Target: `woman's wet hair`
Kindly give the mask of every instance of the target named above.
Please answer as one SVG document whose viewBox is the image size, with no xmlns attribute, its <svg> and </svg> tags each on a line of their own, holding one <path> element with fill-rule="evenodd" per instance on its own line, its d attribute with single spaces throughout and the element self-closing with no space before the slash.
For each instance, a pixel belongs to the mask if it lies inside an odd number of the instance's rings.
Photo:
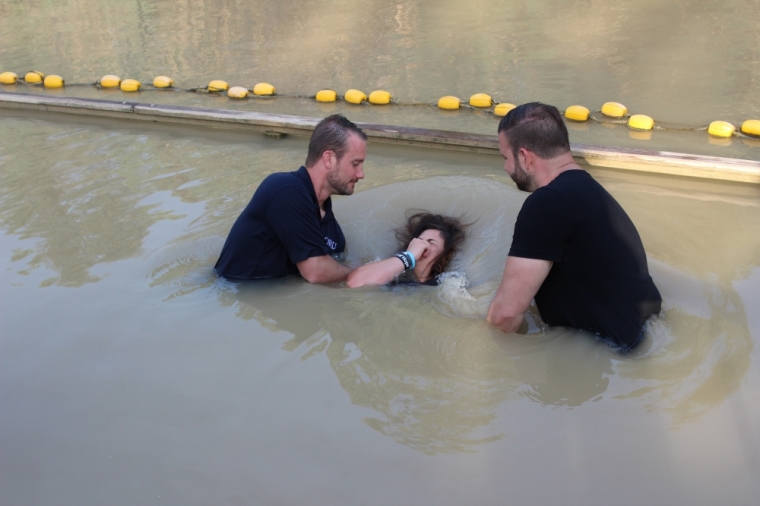
<svg viewBox="0 0 760 506">
<path fill-rule="evenodd" d="M 311 167 L 317 162 L 324 152 L 329 150 L 333 151 L 338 159 L 342 158 L 347 149 L 349 135 L 353 133 L 365 141 L 367 140 L 366 134 L 356 125 L 342 115 L 338 114 L 334 114 L 327 117 L 320 121 L 315 128 L 310 139 L 307 156 L 305 163 L 305 167 Z"/>
<path fill-rule="evenodd" d="M 407 216 L 407 221 L 405 226 L 396 230 L 396 238 L 399 242 L 401 249 L 406 249 L 413 238 L 418 238 L 425 230 L 439 230 L 443 239 L 443 250 L 432 266 L 431 275 L 436 276 L 443 273 L 465 239 L 465 232 L 468 225 L 462 224 L 461 219 L 432 213 L 425 211 L 421 211 Z"/>
<path fill-rule="evenodd" d="M 504 133 L 516 158 L 520 148 L 524 148 L 534 153 L 543 159 L 551 159 L 570 151 L 569 137 L 567 129 L 560 113 L 556 107 L 538 102 L 523 104 L 510 111 L 500 122 L 498 128 L 498 134 Z"/>
</svg>

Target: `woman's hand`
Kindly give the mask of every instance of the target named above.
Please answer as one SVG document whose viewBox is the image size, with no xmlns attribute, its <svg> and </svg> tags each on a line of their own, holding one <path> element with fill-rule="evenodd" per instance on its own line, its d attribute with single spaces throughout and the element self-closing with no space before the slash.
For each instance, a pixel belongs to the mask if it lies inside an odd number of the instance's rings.
<svg viewBox="0 0 760 506">
<path fill-rule="evenodd" d="M 407 250 L 413 254 L 416 261 L 426 257 L 430 249 L 430 244 L 426 241 L 419 238 L 413 238 L 410 242 Z"/>
</svg>

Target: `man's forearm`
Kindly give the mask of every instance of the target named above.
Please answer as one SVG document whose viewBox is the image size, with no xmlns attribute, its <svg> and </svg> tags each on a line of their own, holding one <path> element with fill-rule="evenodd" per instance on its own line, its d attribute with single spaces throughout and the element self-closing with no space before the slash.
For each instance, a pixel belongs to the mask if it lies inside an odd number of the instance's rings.
<svg viewBox="0 0 760 506">
<path fill-rule="evenodd" d="M 300 273 L 309 283 L 328 283 L 344 281 L 352 269 L 339 263 L 330 256 L 326 256 L 312 257 L 297 264 Z"/>
<path fill-rule="evenodd" d="M 489 308 L 487 321 L 493 324 L 503 331 L 508 333 L 518 331 L 524 319 L 524 315 L 543 282 L 546 278 L 552 266 L 552 261 L 515 257 L 509 256 L 505 268 L 501 284 Z"/>
</svg>

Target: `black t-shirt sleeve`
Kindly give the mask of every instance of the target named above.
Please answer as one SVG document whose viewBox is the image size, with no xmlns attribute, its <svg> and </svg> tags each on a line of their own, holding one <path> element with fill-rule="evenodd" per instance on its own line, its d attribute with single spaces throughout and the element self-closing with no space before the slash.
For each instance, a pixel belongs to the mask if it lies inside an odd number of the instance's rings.
<svg viewBox="0 0 760 506">
<path fill-rule="evenodd" d="M 567 201 L 560 193 L 548 188 L 541 188 L 530 195 L 524 203 L 518 215 L 515 226 L 512 245 L 508 256 L 546 260 L 554 262 L 561 262 L 565 246 L 571 235 L 574 227 L 571 210 Z"/>
<path fill-rule="evenodd" d="M 266 213 L 266 219 L 276 236 L 284 246 L 290 261 L 294 264 L 312 257 L 327 255 L 331 253 L 325 241 L 320 225 L 315 205 L 307 189 L 297 186 L 288 186 L 280 190 L 271 200 Z"/>
</svg>

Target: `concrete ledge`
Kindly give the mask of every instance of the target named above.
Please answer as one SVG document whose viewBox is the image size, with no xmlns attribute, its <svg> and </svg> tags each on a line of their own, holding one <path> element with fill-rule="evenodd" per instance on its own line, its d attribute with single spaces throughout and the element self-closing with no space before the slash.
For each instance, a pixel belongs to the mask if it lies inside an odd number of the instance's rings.
<svg viewBox="0 0 760 506">
<path fill-rule="evenodd" d="M 215 128 L 231 128 L 265 132 L 269 131 L 308 136 L 320 119 L 313 118 L 221 109 L 210 109 L 190 107 L 51 96 L 44 95 L 0 92 L 0 108 L 48 111 L 62 113 L 203 126 Z M 591 166 L 760 184 L 760 162 L 747 160 L 657 151 L 606 147 L 581 144 L 571 144 L 572 153 L 577 161 Z M 487 135 L 356 122 L 373 142 L 492 154 L 498 154 L 498 141 L 496 135 Z"/>
</svg>

